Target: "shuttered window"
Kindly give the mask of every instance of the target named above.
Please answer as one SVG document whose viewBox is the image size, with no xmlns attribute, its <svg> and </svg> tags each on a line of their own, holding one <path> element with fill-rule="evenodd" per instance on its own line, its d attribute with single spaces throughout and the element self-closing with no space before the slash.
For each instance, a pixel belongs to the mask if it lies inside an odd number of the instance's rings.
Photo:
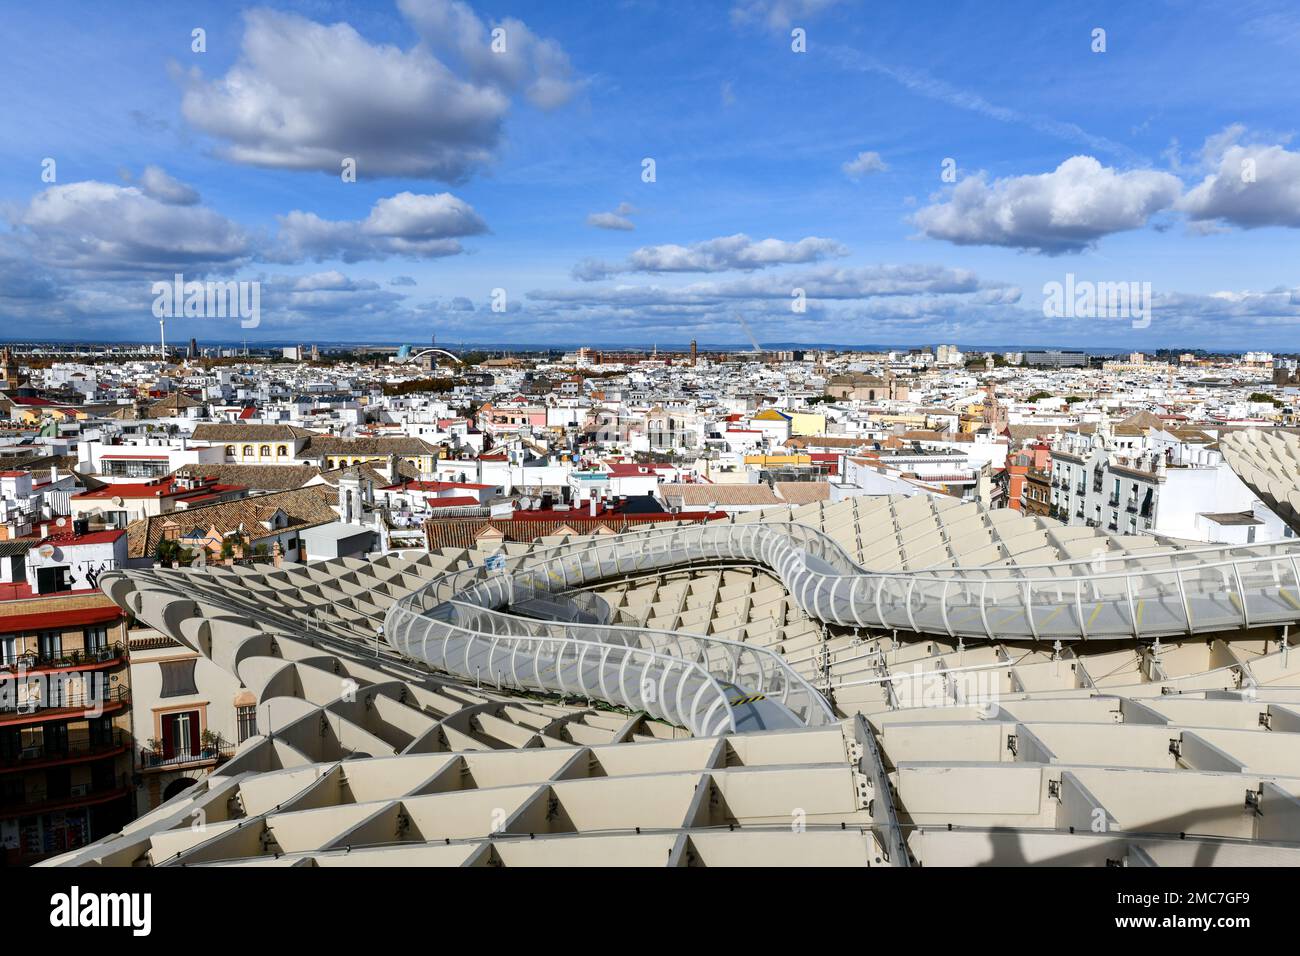
<svg viewBox="0 0 1300 956">
<path fill-rule="evenodd" d="M 162 678 L 162 686 L 160 696 L 164 698 L 188 695 L 193 695 L 198 693 L 195 681 L 195 671 L 196 659 L 165 661 L 160 663 Z"/>
</svg>

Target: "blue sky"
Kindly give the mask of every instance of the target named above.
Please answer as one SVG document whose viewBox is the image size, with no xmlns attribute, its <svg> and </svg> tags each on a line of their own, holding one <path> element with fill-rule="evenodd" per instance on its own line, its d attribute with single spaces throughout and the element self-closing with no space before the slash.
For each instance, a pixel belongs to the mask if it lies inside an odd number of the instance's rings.
<svg viewBox="0 0 1300 956">
<path fill-rule="evenodd" d="M 745 343 L 739 315 L 767 342 L 1291 349 L 1299 312 L 1300 146 L 1293 142 L 1300 15 L 1284 3 L 1047 4 L 1043 3 L 868 3 L 861 0 L 758 0 L 526 3 L 377 0 L 371 3 L 300 2 L 241 8 L 225 3 L 51 3 L 5 9 L 0 83 L 0 312 L 8 338 L 152 338 L 152 282 L 235 278 L 262 283 L 262 324 L 252 331 L 220 318 L 170 320 L 168 337 L 220 341 L 409 341 L 660 345 Z M 1151 283 L 1151 320 L 1043 317 L 1043 285 L 1070 274 L 1083 281 Z M 357 182 L 340 178 L 342 158 L 357 160 Z M 806 31 L 806 53 L 791 50 L 794 28 Z M 191 50 L 193 29 L 206 30 L 206 51 Z M 793 289 L 804 289 L 806 311 L 792 311 Z M 643 182 L 643 159 L 655 160 L 655 182 Z M 493 29 L 504 29 L 505 51 L 491 50 Z M 1093 52 L 1095 28 L 1105 29 L 1105 52 Z M 54 159 L 54 182 L 42 181 L 43 160 Z M 504 290 L 505 311 L 492 311 L 493 290 Z M 954 161 L 956 182 L 941 178 L 945 158 Z"/>
</svg>

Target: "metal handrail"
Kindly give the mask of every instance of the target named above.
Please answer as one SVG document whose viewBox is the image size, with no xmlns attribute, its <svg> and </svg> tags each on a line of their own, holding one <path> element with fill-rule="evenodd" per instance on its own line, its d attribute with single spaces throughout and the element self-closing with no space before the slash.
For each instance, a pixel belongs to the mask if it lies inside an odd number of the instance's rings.
<svg viewBox="0 0 1300 956">
<path fill-rule="evenodd" d="M 390 643 L 405 653 L 477 682 L 487 681 L 519 690 L 596 698 L 635 710 L 642 710 L 686 728 L 698 736 L 709 736 L 737 730 L 727 694 L 713 675 L 698 663 L 643 648 L 565 636 L 540 636 L 496 633 L 473 629 L 408 610 L 400 601 L 391 608 L 386 631 Z M 628 660 L 635 661 L 638 693 L 627 693 Z M 475 663 L 474 647 L 477 641 L 485 645 L 488 674 L 483 674 L 483 663 Z M 598 667 L 599 685 L 590 687 L 584 663 Z M 609 687 L 611 657 L 619 670 L 617 686 Z M 574 681 L 572 687 L 563 680 L 564 667 L 572 666 Z M 541 667 L 545 658 L 554 679 L 542 678 Z M 526 648 L 525 659 L 520 661 L 519 649 Z M 668 691 L 670 677 L 676 694 Z M 460 640 L 453 648 L 452 637 Z M 412 633 L 418 624 L 421 633 Z M 500 670 L 493 667 L 500 660 Z"/>
<path fill-rule="evenodd" d="M 876 627 L 906 627 L 914 632 L 995 639 L 1062 640 L 1123 637 L 1150 638 L 1300 620 L 1300 601 L 1288 588 L 1300 591 L 1299 546 L 1248 546 L 1253 553 L 1241 556 L 1242 545 L 1076 560 L 1048 566 L 1073 573 L 1047 576 L 1043 566 L 885 571 L 867 571 L 822 531 L 795 522 L 717 522 L 570 542 L 524 554 L 494 575 L 481 566 L 447 573 L 401 601 L 421 614 L 450 601 L 496 608 L 510 605 L 517 589 L 567 591 L 603 578 L 676 566 L 742 559 L 771 568 L 804 612 L 825 622 Z M 673 635 L 659 642 L 683 654 L 681 640 Z M 1103 567 L 1113 560 L 1122 566 L 1114 571 Z M 1167 562 L 1152 568 L 1152 557 Z M 656 642 L 646 634 L 636 640 Z"/>
</svg>

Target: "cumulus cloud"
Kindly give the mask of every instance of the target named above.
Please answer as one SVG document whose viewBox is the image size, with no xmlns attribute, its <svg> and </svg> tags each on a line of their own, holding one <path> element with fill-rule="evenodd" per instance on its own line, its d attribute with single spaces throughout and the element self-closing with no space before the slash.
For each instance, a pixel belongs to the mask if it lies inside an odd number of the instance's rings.
<svg viewBox="0 0 1300 956">
<path fill-rule="evenodd" d="M 887 171 L 889 167 L 882 159 L 879 153 L 874 151 L 859 152 L 855 158 L 841 165 L 842 171 L 851 179 L 856 181 L 874 173 Z"/>
<path fill-rule="evenodd" d="M 847 255 L 847 249 L 834 240 L 809 236 L 794 243 L 771 238 L 755 241 L 743 233 L 684 246 L 671 244 L 642 247 L 634 251 L 624 263 L 614 264 L 592 259 L 583 260 L 574 267 L 573 277 L 582 281 L 593 281 L 624 273 L 707 273 L 737 270 L 751 271 L 781 264 L 817 262 L 829 257 Z"/>
<path fill-rule="evenodd" d="M 241 226 L 206 207 L 162 202 L 139 187 L 84 181 L 50 186 L 35 196 L 13 225 L 35 259 L 60 268 L 107 272 L 187 269 L 191 271 L 226 270 L 247 260 L 255 251 L 255 243 Z"/>
<path fill-rule="evenodd" d="M 336 259 L 346 262 L 403 257 L 411 259 L 436 258 L 459 254 L 463 249 L 458 239 L 487 232 L 486 223 L 469 204 L 449 193 L 430 195 L 403 192 L 377 201 L 366 218 L 359 221 L 329 221 L 313 213 L 295 210 L 279 218 L 280 227 L 275 248 L 268 258 L 281 262 Z"/>
<path fill-rule="evenodd" d="M 417 281 L 413 277 L 404 275 L 400 275 L 390 278 L 388 285 L 395 287 L 408 287 L 417 285 Z"/>
<path fill-rule="evenodd" d="M 1151 170 L 1117 171 L 1088 156 L 1074 156 L 1049 173 L 996 179 L 990 184 L 982 173 L 959 182 L 946 197 L 916 212 L 911 220 L 926 236 L 962 245 L 996 245 L 1052 254 L 1084 250 L 1106 235 L 1143 227 L 1153 215 L 1174 205 L 1181 192 L 1181 182 L 1171 174 Z"/>
<path fill-rule="evenodd" d="M 635 225 L 629 217 L 636 211 L 629 203 L 619 203 L 615 210 L 607 212 L 597 212 L 589 214 L 586 220 L 587 225 L 602 229 L 626 231 L 635 230 Z"/>
<path fill-rule="evenodd" d="M 139 187 L 146 195 L 161 202 L 176 205 L 194 205 L 199 202 L 200 196 L 197 190 L 190 186 L 177 180 L 155 165 L 150 165 L 145 167 L 138 180 Z"/>
<path fill-rule="evenodd" d="M 1202 164 L 1211 171 L 1183 197 L 1180 207 L 1193 223 L 1201 223 L 1199 231 L 1216 231 L 1213 224 L 1224 223 L 1248 229 L 1266 226 L 1300 227 L 1300 152 L 1290 151 L 1277 144 L 1242 143 L 1245 127 L 1234 125 L 1207 140 L 1202 153 Z"/>
<path fill-rule="evenodd" d="M 521 20 L 508 17 L 489 26 L 462 0 L 399 0 L 399 8 L 431 50 L 456 59 L 475 82 L 488 85 L 509 93 L 521 92 L 533 105 L 546 110 L 554 109 L 569 101 L 583 84 L 575 75 L 568 56 L 555 40 L 537 37 Z"/>
<path fill-rule="evenodd" d="M 458 78 L 422 44 L 406 52 L 394 46 L 371 44 L 346 22 L 325 26 L 295 14 L 259 9 L 246 12 L 239 58 L 224 76 L 208 80 L 195 69 L 184 75 L 183 114 L 189 123 L 222 142 L 222 153 L 233 162 L 259 166 L 340 173 L 344 159 L 355 159 L 358 176 L 410 176 L 456 182 L 491 160 L 510 99 L 499 87 Z"/>
<path fill-rule="evenodd" d="M 738 25 L 759 24 L 774 30 L 785 30 L 797 21 L 803 20 L 817 15 L 843 2 L 843 0 L 736 0 L 731 9 L 732 22 Z"/>
</svg>

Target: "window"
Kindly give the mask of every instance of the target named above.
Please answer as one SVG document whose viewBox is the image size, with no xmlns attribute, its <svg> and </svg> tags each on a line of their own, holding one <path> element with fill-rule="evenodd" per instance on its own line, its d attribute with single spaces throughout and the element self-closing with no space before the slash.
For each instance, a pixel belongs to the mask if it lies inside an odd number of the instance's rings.
<svg viewBox="0 0 1300 956">
<path fill-rule="evenodd" d="M 253 453 L 253 447 L 250 445 L 244 445 L 242 449 L 242 457 L 252 457 Z"/>
<path fill-rule="evenodd" d="M 43 567 L 37 568 L 37 594 L 47 594 L 72 589 L 72 583 L 71 570 L 69 566 L 57 566 L 55 567 Z"/>
<path fill-rule="evenodd" d="M 251 737 L 257 735 L 256 705 L 238 706 L 237 709 L 238 742 L 242 744 L 246 740 Z"/>
<path fill-rule="evenodd" d="M 159 664 L 162 675 L 162 686 L 160 694 L 162 698 L 198 694 L 194 676 L 196 659 L 188 660 L 164 661 Z"/>
<path fill-rule="evenodd" d="M 106 627 L 100 626 L 84 629 L 84 649 L 89 656 L 108 649 L 108 632 Z"/>
<path fill-rule="evenodd" d="M 56 660 L 62 657 L 62 633 L 57 631 L 47 631 L 38 633 L 38 648 L 41 659 L 47 661 Z"/>
<path fill-rule="evenodd" d="M 279 445 L 276 450 L 276 454 L 281 457 L 288 456 L 287 447 L 284 445 Z"/>
<path fill-rule="evenodd" d="M 16 664 L 18 653 L 18 640 L 17 636 L 0 637 L 0 666 L 12 665 Z"/>
<path fill-rule="evenodd" d="M 66 673 L 56 673 L 50 675 L 46 681 L 46 693 L 43 703 L 45 707 L 52 708 L 68 707 L 72 696 L 70 692 L 71 677 Z"/>
<path fill-rule="evenodd" d="M 161 723 L 164 759 L 193 756 L 198 754 L 200 737 L 198 711 L 185 711 L 181 712 L 161 715 Z"/>
<path fill-rule="evenodd" d="M 261 445 L 259 448 L 259 457 L 270 457 L 270 445 Z"/>
<path fill-rule="evenodd" d="M 235 446 L 231 445 L 227 445 L 225 448 L 225 455 L 228 457 L 235 457 L 236 451 Z"/>
</svg>

